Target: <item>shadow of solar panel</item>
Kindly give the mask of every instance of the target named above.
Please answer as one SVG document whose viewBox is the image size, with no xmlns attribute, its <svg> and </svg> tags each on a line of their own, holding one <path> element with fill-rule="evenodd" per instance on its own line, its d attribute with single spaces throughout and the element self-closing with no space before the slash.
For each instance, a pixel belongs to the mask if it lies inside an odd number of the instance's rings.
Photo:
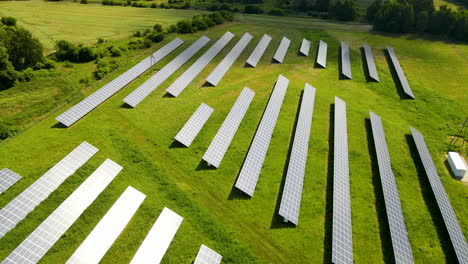
<svg viewBox="0 0 468 264">
<path fill-rule="evenodd" d="M 22 178 L 21 176 L 12 171 L 7 168 L 3 168 L 5 169 L 0 170 L 0 194 L 1 194 L 8 189 Z"/>
<path fill-rule="evenodd" d="M 308 56 L 311 44 L 311 42 L 309 40 L 305 39 L 303 39 L 302 42 L 299 53 L 305 56 Z"/>
<path fill-rule="evenodd" d="M 322 66 L 320 67 L 326 68 L 327 52 L 327 43 L 323 42 L 325 41 L 320 40 L 319 43 L 318 51 L 316 61 L 317 65 Z"/>
<path fill-rule="evenodd" d="M 421 160 L 436 200 L 451 241 L 459 263 L 468 263 L 468 246 L 466 240 L 451 204 L 444 187 L 437 172 L 436 168 L 426 144 L 423 135 L 417 130 L 412 127 L 410 127 L 411 132 Z"/>
<path fill-rule="evenodd" d="M 256 67 L 260 59 L 263 55 L 265 51 L 272 39 L 269 35 L 265 34 L 264 34 L 262 38 L 259 42 L 256 47 L 253 51 L 249 57 L 246 62 L 246 64 L 251 66 L 252 67 Z"/>
<path fill-rule="evenodd" d="M 131 107 L 135 107 L 160 85 L 199 51 L 203 47 L 211 40 L 205 36 L 203 36 L 200 38 L 184 51 L 155 74 L 126 97 L 122 100 Z"/>
<path fill-rule="evenodd" d="M 245 114 L 246 113 L 255 94 L 256 93 L 246 87 L 245 87 L 236 101 L 214 138 L 204 155 L 203 158 L 209 165 L 218 168 L 234 136 Z"/>
<path fill-rule="evenodd" d="M 0 238 L 2 237 L 12 229 L 32 211 L 56 189 L 70 176 L 93 156 L 97 151 L 99 150 L 87 142 L 83 142 L 70 153 L 55 165 L 8 204 L 0 210 Z"/>
<path fill-rule="evenodd" d="M 348 45 L 344 42 L 341 42 L 341 72 L 343 76 L 349 79 L 352 79 L 351 67 L 350 62 L 350 53 Z"/>
<path fill-rule="evenodd" d="M 110 183 L 122 169 L 120 165 L 108 159 L 107 159 L 51 214 L 5 259 L 3 263 L 37 263 L 72 225 L 84 211 Z"/>
<path fill-rule="evenodd" d="M 407 230 L 405 224 L 399 196 L 394 174 L 391 167 L 391 162 L 381 119 L 379 116 L 372 112 L 370 112 L 370 117 L 373 137 L 377 158 L 383 193 L 387 215 L 388 224 L 389 224 L 393 250 L 395 259 L 395 263 L 414 263 L 411 247 L 408 237 Z"/>
<path fill-rule="evenodd" d="M 377 82 L 380 82 L 379 79 L 378 73 L 376 67 L 372 52 L 371 48 L 366 44 L 364 43 L 363 45 L 366 61 L 367 66 L 370 78 Z"/>
<path fill-rule="evenodd" d="M 164 208 L 160 215 L 147 235 L 135 255 L 131 260 L 130 264 L 159 263 L 163 258 L 166 252 L 177 232 L 183 220 L 181 216 L 167 208 Z"/>
<path fill-rule="evenodd" d="M 279 76 L 269 101 L 251 145 L 246 158 L 242 167 L 238 178 L 236 182 L 235 187 L 252 197 L 259 177 L 259 176 L 269 145 L 283 101 L 289 83 L 288 79 L 281 75 Z"/>
<path fill-rule="evenodd" d="M 253 38 L 249 33 L 245 33 L 239 41 L 226 56 L 206 79 L 207 82 L 214 86 L 218 85 L 221 80 L 228 71 L 235 61 L 237 59 Z"/>
<path fill-rule="evenodd" d="M 279 213 L 284 219 L 297 225 L 298 224 L 300 207 L 303 188 L 303 183 L 306 165 L 308 151 L 310 132 L 311 127 L 316 89 L 307 83 L 306 82 L 300 110 L 299 117 L 295 133 L 292 149 L 287 172 L 283 193 L 280 206 Z"/>
<path fill-rule="evenodd" d="M 221 38 L 217 40 L 215 44 L 208 49 L 197 61 L 193 64 L 173 83 L 165 91 L 176 98 L 195 78 L 209 63 L 227 44 L 235 35 L 230 32 L 226 32 Z"/>
<path fill-rule="evenodd" d="M 333 215 L 332 238 L 332 263 L 353 263 L 352 229 L 350 191 L 349 178 L 348 143 L 346 108 L 346 102 L 335 96 L 334 129 L 334 148 L 333 177 Z"/>
<path fill-rule="evenodd" d="M 214 110 L 206 104 L 202 103 L 199 107 L 185 124 L 175 137 L 175 141 L 176 140 L 181 143 L 187 147 L 189 147 L 202 128 L 209 118 Z"/>
<path fill-rule="evenodd" d="M 400 83 L 402 87 L 405 94 L 412 99 L 416 99 L 410 87 L 402 68 L 394 51 L 394 49 L 389 46 L 386 46 L 390 59 L 398 77 Z"/>
<path fill-rule="evenodd" d="M 178 38 L 176 38 L 142 61 L 134 66 L 130 69 L 95 92 L 57 117 L 56 120 L 66 126 L 69 127 L 120 90 L 151 67 L 169 54 L 182 44 L 184 41 Z"/>
<path fill-rule="evenodd" d="M 291 41 L 288 39 L 289 38 L 283 37 L 277 50 L 273 58 L 276 62 L 281 63 L 282 63 L 284 59 L 288 49 Z"/>
<path fill-rule="evenodd" d="M 221 255 L 206 246 L 202 244 L 199 251 L 193 264 L 217 264 L 221 263 L 222 257 Z"/>
</svg>

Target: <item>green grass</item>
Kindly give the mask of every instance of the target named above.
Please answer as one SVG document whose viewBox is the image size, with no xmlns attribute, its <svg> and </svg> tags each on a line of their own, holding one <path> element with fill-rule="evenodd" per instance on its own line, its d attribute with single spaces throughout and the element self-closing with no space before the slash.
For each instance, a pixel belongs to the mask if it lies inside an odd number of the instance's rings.
<svg viewBox="0 0 468 264">
<path fill-rule="evenodd" d="M 64 155 L 84 140 L 101 149 L 96 156 L 65 183 L 13 230 L 0 241 L 0 259 L 4 258 L 107 157 L 124 166 L 123 171 L 47 254 L 42 263 L 61 263 L 69 257 L 129 184 L 147 195 L 143 205 L 104 258 L 102 263 L 125 263 L 131 258 L 163 207 L 167 206 L 185 218 L 164 259 L 163 263 L 191 263 L 202 242 L 222 254 L 226 263 L 329 263 L 330 247 L 327 212 L 330 208 L 330 167 L 329 158 L 330 108 L 336 95 L 347 102 L 354 255 L 356 263 L 382 263 L 389 258 L 391 247 L 382 214 L 383 204 L 378 179 L 371 157 L 372 149 L 365 123 L 370 109 L 382 118 L 412 249 L 417 263 L 453 263 L 450 245 L 425 177 L 415 164 L 407 140 L 410 124 L 423 133 L 465 235 L 468 231 L 467 207 L 468 187 L 451 178 L 443 163 L 447 144 L 446 136 L 454 131 L 468 113 L 468 94 L 464 85 L 468 80 L 468 46 L 420 39 L 409 36 L 377 35 L 350 27 L 328 26 L 309 20 L 278 18 L 276 24 L 266 17 L 247 16 L 247 20 L 194 35 L 182 36 L 187 41 L 183 47 L 68 129 L 54 128 L 54 118 L 77 102 L 78 97 L 27 131 L 0 145 L 0 167 L 8 167 L 25 177 L 1 197 L 0 206 L 4 205 L 40 176 Z M 294 228 L 285 228 L 276 216 L 277 202 L 301 92 L 306 81 L 314 86 L 317 90 L 299 225 Z M 192 58 L 186 65 L 134 109 L 121 108 L 122 99 L 202 34 L 209 36 L 213 41 L 196 56 L 200 55 L 228 29 L 237 36 L 177 99 L 164 97 L 164 90 L 197 58 Z M 291 80 L 253 199 L 241 199 L 231 191 L 275 82 L 280 73 Z M 203 154 L 244 85 L 257 93 L 219 169 L 205 170 L 199 166 Z M 173 137 L 202 101 L 215 109 L 211 118 L 189 148 L 172 148 Z M 255 38 L 217 87 L 202 87 L 204 79 L 245 32 L 251 33 Z M 383 52 L 386 43 L 394 47 L 417 100 L 400 100 Z M 367 83 L 364 76 L 359 48 L 363 42 L 372 45 L 381 83 Z M 351 48 L 353 80 L 338 80 L 338 49 L 340 40 L 346 41 Z M 273 40 L 256 69 L 243 68 L 244 63 L 264 33 L 271 34 Z M 293 40 L 283 65 L 269 63 L 283 34 Z M 320 38 L 329 44 L 327 69 L 313 69 L 316 46 Z M 303 36 L 313 41 L 310 57 L 296 56 Z M 125 70 L 124 66 L 84 91 L 85 96 Z M 129 52 L 127 68 L 146 55 L 139 52 Z M 84 73 L 87 64 L 69 70 Z M 40 107 L 31 103 L 30 108 Z"/>
</svg>

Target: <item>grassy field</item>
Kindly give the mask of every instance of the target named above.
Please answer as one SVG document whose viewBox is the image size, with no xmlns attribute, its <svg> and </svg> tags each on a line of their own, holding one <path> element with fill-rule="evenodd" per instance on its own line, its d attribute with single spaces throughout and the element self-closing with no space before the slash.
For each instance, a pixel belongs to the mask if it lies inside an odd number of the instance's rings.
<svg viewBox="0 0 468 264">
<path fill-rule="evenodd" d="M 68 180 L 20 224 L 0 241 L 0 259 L 4 258 L 78 186 L 107 157 L 125 167 L 121 173 L 44 257 L 42 263 L 61 263 L 70 256 L 129 184 L 148 196 L 132 220 L 103 259 L 103 263 L 125 263 L 131 258 L 163 208 L 168 207 L 185 218 L 164 259 L 163 263 L 192 263 L 199 247 L 203 243 L 222 254 L 226 263 L 329 263 L 331 246 L 331 212 L 332 156 L 330 152 L 330 110 L 336 95 L 347 102 L 354 255 L 356 263 L 377 263 L 392 262 L 392 253 L 379 178 L 368 123 L 368 111 L 372 110 L 382 118 L 412 249 L 417 263 L 453 263 L 453 252 L 425 175 L 413 154 L 414 149 L 408 137 L 410 124 L 424 134 L 439 173 L 466 237 L 468 230 L 467 207 L 468 189 L 466 185 L 451 178 L 443 162 L 447 145 L 446 136 L 452 133 L 468 114 L 468 94 L 464 85 L 468 80 L 468 46 L 414 38 L 410 36 L 377 35 L 358 28 L 356 33 L 349 26 L 340 31 L 337 24 L 328 26 L 310 20 L 277 18 L 276 22 L 266 17 L 249 16 L 242 21 L 194 35 L 181 36 L 187 43 L 69 129 L 57 128 L 54 118 L 77 102 L 80 96 L 70 97 L 71 103 L 57 110 L 33 127 L 0 146 L 0 167 L 8 167 L 25 178 L 0 197 L 2 207 L 85 139 L 100 149 L 95 157 Z M 299 225 L 295 227 L 282 224 L 276 213 L 301 92 L 306 81 L 314 86 L 317 90 Z M 291 80 L 253 199 L 240 198 L 233 186 L 275 82 L 280 73 Z M 256 95 L 219 169 L 209 171 L 201 162 L 202 156 L 244 86 L 251 88 Z M 202 34 L 209 36 L 212 41 L 135 109 L 122 108 L 122 99 Z M 164 90 L 228 29 L 237 36 L 178 98 L 166 97 Z M 202 101 L 216 110 L 190 148 L 180 148 L 173 144 L 173 137 Z M 252 33 L 254 39 L 217 87 L 203 87 L 204 79 L 245 32 Z M 383 50 L 387 43 L 394 48 L 418 100 L 401 100 L 393 80 Z M 360 51 L 362 42 L 372 45 L 381 83 L 368 83 L 364 75 Z M 338 74 L 338 49 L 340 40 L 346 41 L 351 48 L 353 80 L 340 80 Z M 147 55 L 151 50 L 130 52 L 121 61 L 128 62 L 100 82 L 93 82 L 91 87 L 75 87 L 87 95 Z M 271 34 L 273 40 L 256 69 L 244 68 L 244 63 L 264 33 Z M 317 69 L 312 66 L 319 38 L 329 43 L 327 69 Z M 283 65 L 271 64 L 271 59 L 283 35 L 293 40 Z M 297 56 L 301 39 L 305 37 L 313 41 L 310 57 Z M 82 64 L 68 70 L 70 77 L 89 74 L 93 64 Z M 9 101 L 17 100 L 12 89 Z M 8 116 L 7 110 L 2 108 L 0 114 Z M 0 100 L 6 94 L 0 91 Z"/>
</svg>

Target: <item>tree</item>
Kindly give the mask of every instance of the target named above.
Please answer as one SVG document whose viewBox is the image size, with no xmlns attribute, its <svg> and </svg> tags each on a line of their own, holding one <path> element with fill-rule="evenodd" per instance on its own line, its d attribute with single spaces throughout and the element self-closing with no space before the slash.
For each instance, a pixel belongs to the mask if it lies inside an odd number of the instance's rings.
<svg viewBox="0 0 468 264">
<path fill-rule="evenodd" d="M 7 89 L 13 86 L 17 78 L 17 76 L 16 71 L 15 71 L 13 66 L 9 60 L 9 57 L 6 48 L 0 46 L 0 91 L 3 90 Z"/>
<path fill-rule="evenodd" d="M 293 0 L 293 5 L 296 10 L 304 12 L 304 11 L 308 11 L 312 6 L 312 1 L 310 0 Z"/>
<path fill-rule="evenodd" d="M 163 32 L 163 28 L 161 24 L 155 24 L 153 28 L 155 32 L 159 33 Z"/>
<path fill-rule="evenodd" d="M 445 5 L 441 6 L 439 10 L 433 13 L 430 20 L 429 25 L 429 30 L 432 34 L 441 35 L 448 35 L 449 32 L 454 28 L 455 22 L 455 16 L 453 11 Z"/>
<path fill-rule="evenodd" d="M 356 19 L 358 17 L 359 13 L 358 9 L 354 1 L 355 0 L 339 0 L 331 5 L 329 11 L 329 15 L 341 21 L 352 21 Z"/>
<path fill-rule="evenodd" d="M 429 15 L 427 11 L 422 11 L 418 13 L 417 13 L 415 17 L 415 30 L 420 33 L 425 32 L 428 26 L 429 20 Z"/>
<path fill-rule="evenodd" d="M 205 30 L 209 27 L 208 26 L 204 20 L 199 16 L 195 16 L 192 20 L 192 26 L 196 32 L 197 31 Z"/>
<path fill-rule="evenodd" d="M 222 10 L 218 12 L 223 16 L 223 18 L 227 21 L 233 21 L 234 17 L 234 16 L 231 12 L 224 10 Z"/>
<path fill-rule="evenodd" d="M 177 23 L 178 32 L 183 34 L 192 33 L 193 31 L 192 22 L 189 20 L 182 20 Z"/>
<path fill-rule="evenodd" d="M 329 8 L 330 4 L 330 0 L 316 0 L 315 5 L 313 7 L 314 10 L 321 12 L 327 12 Z"/>
<path fill-rule="evenodd" d="M 414 24 L 414 16 L 413 7 L 408 3 L 403 4 L 396 2 L 384 2 L 381 7 L 377 12 L 374 19 L 373 23 L 374 29 L 384 31 L 398 33 L 406 33 L 411 31 Z"/>
<path fill-rule="evenodd" d="M 382 6 L 382 1 L 380 0 L 376 0 L 378 1 L 375 1 L 367 8 L 366 13 L 366 19 L 369 21 L 374 21 L 377 12 Z"/>
<path fill-rule="evenodd" d="M 283 16 L 287 14 L 286 13 L 283 9 L 279 8 L 274 8 L 268 13 L 271 15 L 279 16 Z"/>
<path fill-rule="evenodd" d="M 412 0 L 410 3 L 412 4 L 414 11 L 415 14 L 418 14 L 419 12 L 426 11 L 430 14 L 431 13 L 434 11 L 435 11 L 434 6 L 434 1 L 432 0 Z"/>
<path fill-rule="evenodd" d="M 9 54 L 9 58 L 16 71 L 25 69 L 29 67 L 34 67 L 38 63 L 43 61 L 43 49 L 42 45 L 38 40 L 33 37 L 31 33 L 24 29 L 19 27 L 7 27 L 3 29 L 1 35 L 0 42 L 7 50 L 8 56 Z"/>
<path fill-rule="evenodd" d="M 224 19 L 225 20 L 223 16 L 222 16 L 220 12 L 214 12 L 210 14 L 209 13 L 210 18 L 217 24 L 221 24 L 224 23 Z"/>
<path fill-rule="evenodd" d="M 254 5 L 253 5 L 246 5 L 244 9 L 244 13 L 251 14 L 260 14 L 265 12 L 258 6 Z"/>
</svg>

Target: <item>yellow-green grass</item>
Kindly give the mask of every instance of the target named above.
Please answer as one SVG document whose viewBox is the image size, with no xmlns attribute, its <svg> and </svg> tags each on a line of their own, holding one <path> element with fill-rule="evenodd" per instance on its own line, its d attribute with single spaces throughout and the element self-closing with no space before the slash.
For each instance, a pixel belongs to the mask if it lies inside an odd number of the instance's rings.
<svg viewBox="0 0 468 264">
<path fill-rule="evenodd" d="M 178 54 L 171 55 L 70 128 L 55 128 L 55 117 L 76 103 L 77 98 L 30 129 L 0 146 L 0 167 L 8 167 L 25 177 L 0 198 L 0 206 L 4 205 L 84 139 L 101 150 L 87 165 L 68 180 L 19 225 L 0 241 L 0 260 L 5 257 L 107 157 L 124 166 L 123 171 L 43 259 L 43 263 L 61 263 L 69 257 L 128 185 L 133 186 L 147 195 L 143 205 L 105 257 L 102 263 L 125 263 L 131 258 L 163 207 L 167 206 L 185 218 L 164 259 L 164 263 L 191 263 L 202 242 L 222 254 L 226 263 L 330 263 L 331 158 L 330 151 L 330 109 L 336 95 L 347 102 L 354 254 L 356 263 L 380 263 L 391 261 L 391 246 L 375 162 L 371 140 L 366 122 L 370 109 L 382 117 L 412 249 L 417 263 L 453 263 L 453 252 L 427 181 L 410 154 L 414 151 L 407 142 L 410 124 L 423 133 L 463 231 L 467 235 L 466 202 L 468 187 L 451 178 L 443 163 L 447 134 L 452 133 L 467 114 L 468 93 L 463 85 L 468 81 L 467 46 L 395 36 L 380 36 L 365 32 L 306 29 L 279 17 L 276 25 L 258 22 L 234 24 L 183 37 L 187 41 L 178 53 L 204 33 L 213 40 L 208 45 L 146 99 L 134 109 L 122 108 L 122 99 Z M 275 214 L 301 92 L 306 81 L 315 87 L 317 91 L 299 223 L 298 227 L 285 226 Z M 237 191 L 232 188 L 279 73 L 291 80 L 254 196 L 250 199 L 240 199 Z M 219 169 L 207 170 L 200 164 L 203 154 L 244 85 L 257 93 Z M 227 29 L 237 36 L 178 98 L 166 98 L 164 90 Z M 172 139 L 202 101 L 215 109 L 214 114 L 189 148 L 174 147 Z M 203 87 L 204 79 L 246 31 L 255 37 L 217 87 Z M 417 99 L 403 101 L 398 94 L 383 51 L 386 43 L 394 47 Z M 369 83 L 365 80 L 359 49 L 363 41 L 372 46 L 381 82 Z M 338 80 L 338 56 L 339 40 L 346 40 L 351 48 L 353 80 Z M 264 33 L 271 34 L 273 40 L 256 69 L 244 68 L 244 63 Z M 317 69 L 312 66 L 319 38 L 329 43 L 327 69 Z M 271 59 L 283 35 L 293 40 L 283 65 L 271 64 Z M 313 41 L 310 57 L 297 56 L 297 52 L 303 36 Z M 123 66 L 85 91 L 86 95 L 125 70 Z M 129 52 L 127 68 L 146 54 Z M 85 71 L 89 63 L 70 70 Z"/>
<path fill-rule="evenodd" d="M 128 36 L 136 31 L 151 28 L 157 23 L 167 26 L 175 23 L 180 20 L 189 18 L 203 11 L 185 10 L 123 7 L 119 6 L 103 6 L 100 4 L 82 4 L 64 1 L 65 2 L 27 1 L 0 1 L 0 16 L 12 16 L 18 19 L 18 23 L 30 31 L 43 43 L 46 53 L 50 53 L 55 48 L 55 41 L 64 39 L 76 43 L 83 43 L 88 44 L 95 43 L 98 38 L 110 38 L 114 39 Z"/>
</svg>

